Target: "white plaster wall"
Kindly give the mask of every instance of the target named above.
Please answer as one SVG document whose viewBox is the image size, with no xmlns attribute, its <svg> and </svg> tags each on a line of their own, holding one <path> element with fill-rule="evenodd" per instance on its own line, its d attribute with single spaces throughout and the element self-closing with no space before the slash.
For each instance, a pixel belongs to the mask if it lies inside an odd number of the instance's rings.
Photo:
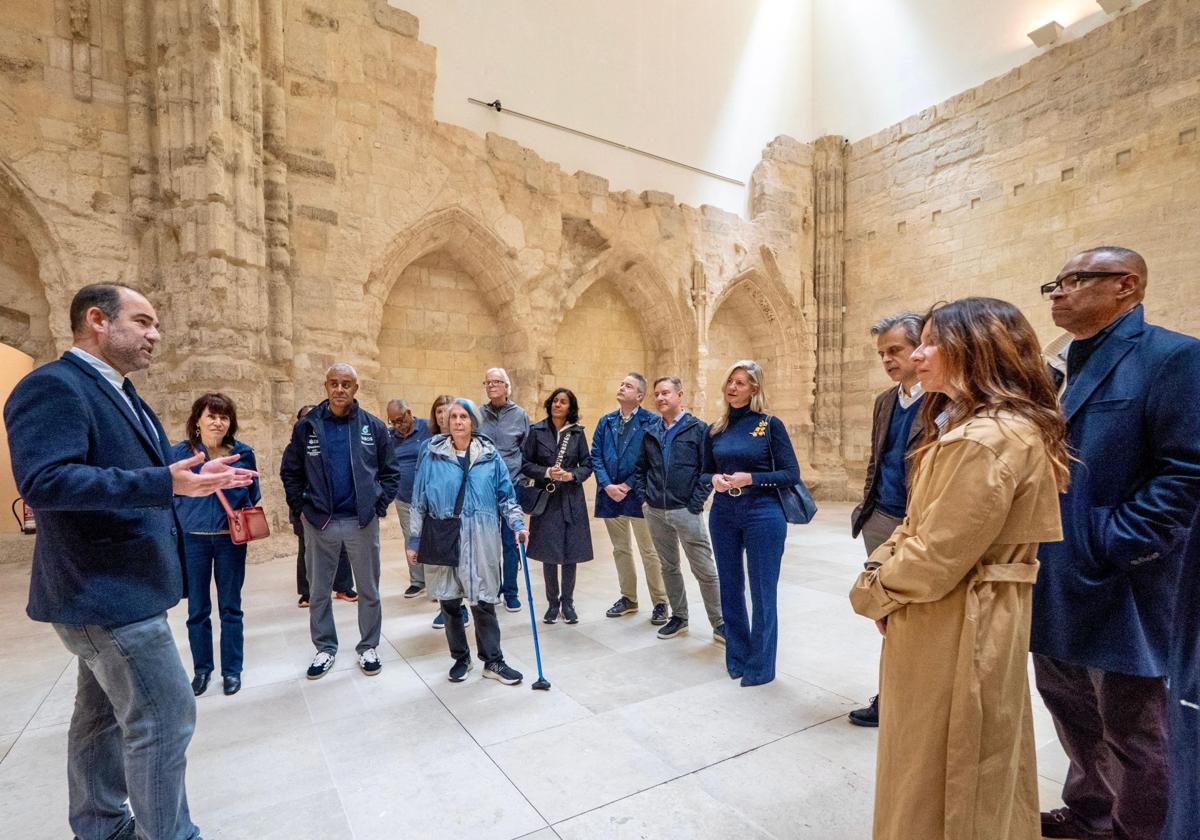
<svg viewBox="0 0 1200 840">
<path fill-rule="evenodd" d="M 812 0 L 451 0 L 389 0 L 420 18 L 420 39 L 438 49 L 434 112 L 438 120 L 511 137 L 572 172 L 581 169 L 607 177 L 613 190 L 664 190 L 691 206 L 707 203 L 745 214 L 745 189 L 470 104 L 467 96 L 489 101 L 499 97 L 505 106 L 746 181 L 766 144 L 781 133 L 805 140 L 812 137 Z"/>
<path fill-rule="evenodd" d="M 836 0 L 813 0 L 814 74 L 814 134 L 839 133 L 854 142 L 927 107 L 1021 65 L 1042 52 L 1027 39 L 1027 33 L 1054 19 L 1067 28 L 1063 40 L 1081 35 L 1110 19 L 1093 0 Z M 1132 0 L 1130 9 L 1145 1 Z"/>
</svg>

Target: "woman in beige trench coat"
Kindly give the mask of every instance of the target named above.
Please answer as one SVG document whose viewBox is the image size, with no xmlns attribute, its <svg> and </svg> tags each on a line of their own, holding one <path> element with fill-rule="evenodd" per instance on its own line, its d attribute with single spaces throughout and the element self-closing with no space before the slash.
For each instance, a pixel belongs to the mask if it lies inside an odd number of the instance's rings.
<svg viewBox="0 0 1200 840">
<path fill-rule="evenodd" d="M 875 620 L 885 636 L 880 685 L 887 703 L 881 707 L 874 824 L 874 840 L 1038 840 L 1040 834 L 1035 757 L 1027 670 L 1032 585 L 1036 577 L 1038 544 L 1062 539 L 1058 497 L 1068 478 L 1065 428 L 1032 326 L 1011 303 L 985 298 L 967 298 L 934 310 L 926 320 L 920 347 L 912 354 L 928 397 L 923 408 L 927 436 L 918 452 L 906 519 L 872 555 L 850 594 L 855 612 Z"/>
</svg>

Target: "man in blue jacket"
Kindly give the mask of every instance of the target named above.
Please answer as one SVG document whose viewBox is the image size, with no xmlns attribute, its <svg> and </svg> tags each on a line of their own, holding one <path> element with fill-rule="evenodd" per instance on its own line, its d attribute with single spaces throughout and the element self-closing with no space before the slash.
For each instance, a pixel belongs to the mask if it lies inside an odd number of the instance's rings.
<svg viewBox="0 0 1200 840">
<path fill-rule="evenodd" d="M 633 477 L 645 429 L 657 418 L 640 406 L 647 392 L 647 380 L 640 373 L 632 372 L 624 377 L 615 394 L 620 408 L 601 417 L 593 436 L 591 455 L 598 490 L 595 502 L 595 517 L 603 520 L 612 543 L 621 596 L 605 614 L 614 618 L 638 611 L 637 574 L 634 564 L 630 535 L 631 531 L 636 538 L 653 606 L 651 624 L 661 626 L 667 622 L 667 597 L 659 558 L 642 512 L 643 496 L 628 484 Z"/>
<path fill-rule="evenodd" d="M 357 373 L 351 365 L 341 362 L 327 369 L 324 386 L 328 397 L 296 424 L 280 470 L 288 506 L 302 520 L 310 587 L 310 632 L 317 652 L 306 674 L 309 679 L 320 679 L 332 667 L 339 644 L 332 612 L 331 589 L 341 550 L 346 549 L 358 590 L 358 618 L 361 637 L 356 649 L 359 667 L 368 677 L 379 673 L 382 666 L 376 650 L 381 636 L 382 615 L 379 591 L 380 569 L 379 517 L 385 516 L 401 481 L 388 427 L 382 420 L 362 409 L 355 398 L 359 385 Z"/>
<path fill-rule="evenodd" d="M 1060 497 L 1065 540 L 1040 548 L 1041 569 L 1035 586 L 1031 641 L 1037 684 L 1070 761 L 1061 808 L 1041 815 L 1044 837 L 1158 839 L 1163 829 L 1167 807 L 1166 734 L 1168 653 L 1183 547 L 1200 499 L 1200 341 L 1145 323 L 1142 304 L 1149 272 L 1141 255 L 1124 248 L 1107 246 L 1086 251 L 1069 260 L 1055 279 L 1041 288 L 1050 301 L 1053 320 L 1073 337 L 1064 350 L 1065 372 L 1061 395 L 1072 453 L 1070 489 Z"/>
<path fill-rule="evenodd" d="M 658 639 L 669 639 L 688 633 L 689 621 L 687 596 L 680 564 L 679 549 L 681 542 L 693 574 L 697 578 L 716 644 L 724 644 L 725 640 L 717 572 L 707 529 L 702 518 L 704 503 L 713 488 L 701 478 L 703 445 L 708 425 L 682 409 L 683 387 L 678 377 L 661 377 L 654 382 L 654 398 L 661 417 L 649 424 L 643 437 L 631 487 L 646 498 L 643 510 L 658 554 L 672 615 L 657 633 Z"/>
<path fill-rule="evenodd" d="M 186 750 L 195 725 L 195 700 L 165 614 L 184 594 L 180 528 L 173 508 L 173 496 L 206 496 L 215 490 L 248 486 L 256 474 L 230 466 L 238 457 L 215 458 L 193 473 L 203 454 L 170 464 L 167 433 L 125 375 L 148 368 L 160 337 L 155 310 L 145 297 L 124 285 L 96 284 L 81 288 L 69 306 L 74 345 L 59 359 L 34 370 L 16 386 L 4 409 L 15 478 L 22 497 L 37 511 L 37 531 L 27 612 L 32 619 L 52 623 L 64 646 L 79 659 L 76 698 L 68 739 L 69 822 L 74 834 L 84 840 L 143 837 L 182 840 L 201 836 L 190 818 L 185 787 Z"/>
<path fill-rule="evenodd" d="M 413 485 L 421 451 L 426 447 L 432 436 L 428 421 L 414 416 L 406 400 L 397 398 L 390 400 L 386 407 L 388 422 L 391 428 L 391 441 L 396 458 L 399 479 L 395 501 L 405 545 L 408 545 Z M 405 598 L 415 598 L 426 590 L 424 564 L 409 564 L 410 585 L 403 594 Z"/>
</svg>

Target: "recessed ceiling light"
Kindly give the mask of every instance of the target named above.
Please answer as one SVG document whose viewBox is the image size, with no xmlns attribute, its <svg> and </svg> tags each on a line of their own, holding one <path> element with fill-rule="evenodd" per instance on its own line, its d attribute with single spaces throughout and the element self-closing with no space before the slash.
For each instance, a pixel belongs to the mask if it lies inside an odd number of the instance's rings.
<svg viewBox="0 0 1200 840">
<path fill-rule="evenodd" d="M 1053 45 L 1058 41 L 1064 30 L 1064 27 L 1056 21 L 1052 21 L 1028 33 L 1028 36 L 1033 43 L 1040 48 L 1044 48 Z"/>
</svg>

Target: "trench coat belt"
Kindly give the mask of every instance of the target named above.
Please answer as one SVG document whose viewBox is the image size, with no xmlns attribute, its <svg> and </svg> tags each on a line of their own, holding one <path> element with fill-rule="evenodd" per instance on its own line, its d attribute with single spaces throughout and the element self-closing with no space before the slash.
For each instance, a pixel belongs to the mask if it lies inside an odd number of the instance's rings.
<svg viewBox="0 0 1200 840">
<path fill-rule="evenodd" d="M 952 694 L 947 746 L 945 838 L 975 837 L 974 815 L 979 781 L 980 754 L 982 746 L 982 722 L 980 689 L 976 671 L 979 607 L 979 587 L 990 584 L 1015 584 L 1032 586 L 1036 582 L 1039 562 L 1028 563 L 977 564 L 967 588 L 964 618 L 960 637 L 954 690 Z"/>
</svg>

